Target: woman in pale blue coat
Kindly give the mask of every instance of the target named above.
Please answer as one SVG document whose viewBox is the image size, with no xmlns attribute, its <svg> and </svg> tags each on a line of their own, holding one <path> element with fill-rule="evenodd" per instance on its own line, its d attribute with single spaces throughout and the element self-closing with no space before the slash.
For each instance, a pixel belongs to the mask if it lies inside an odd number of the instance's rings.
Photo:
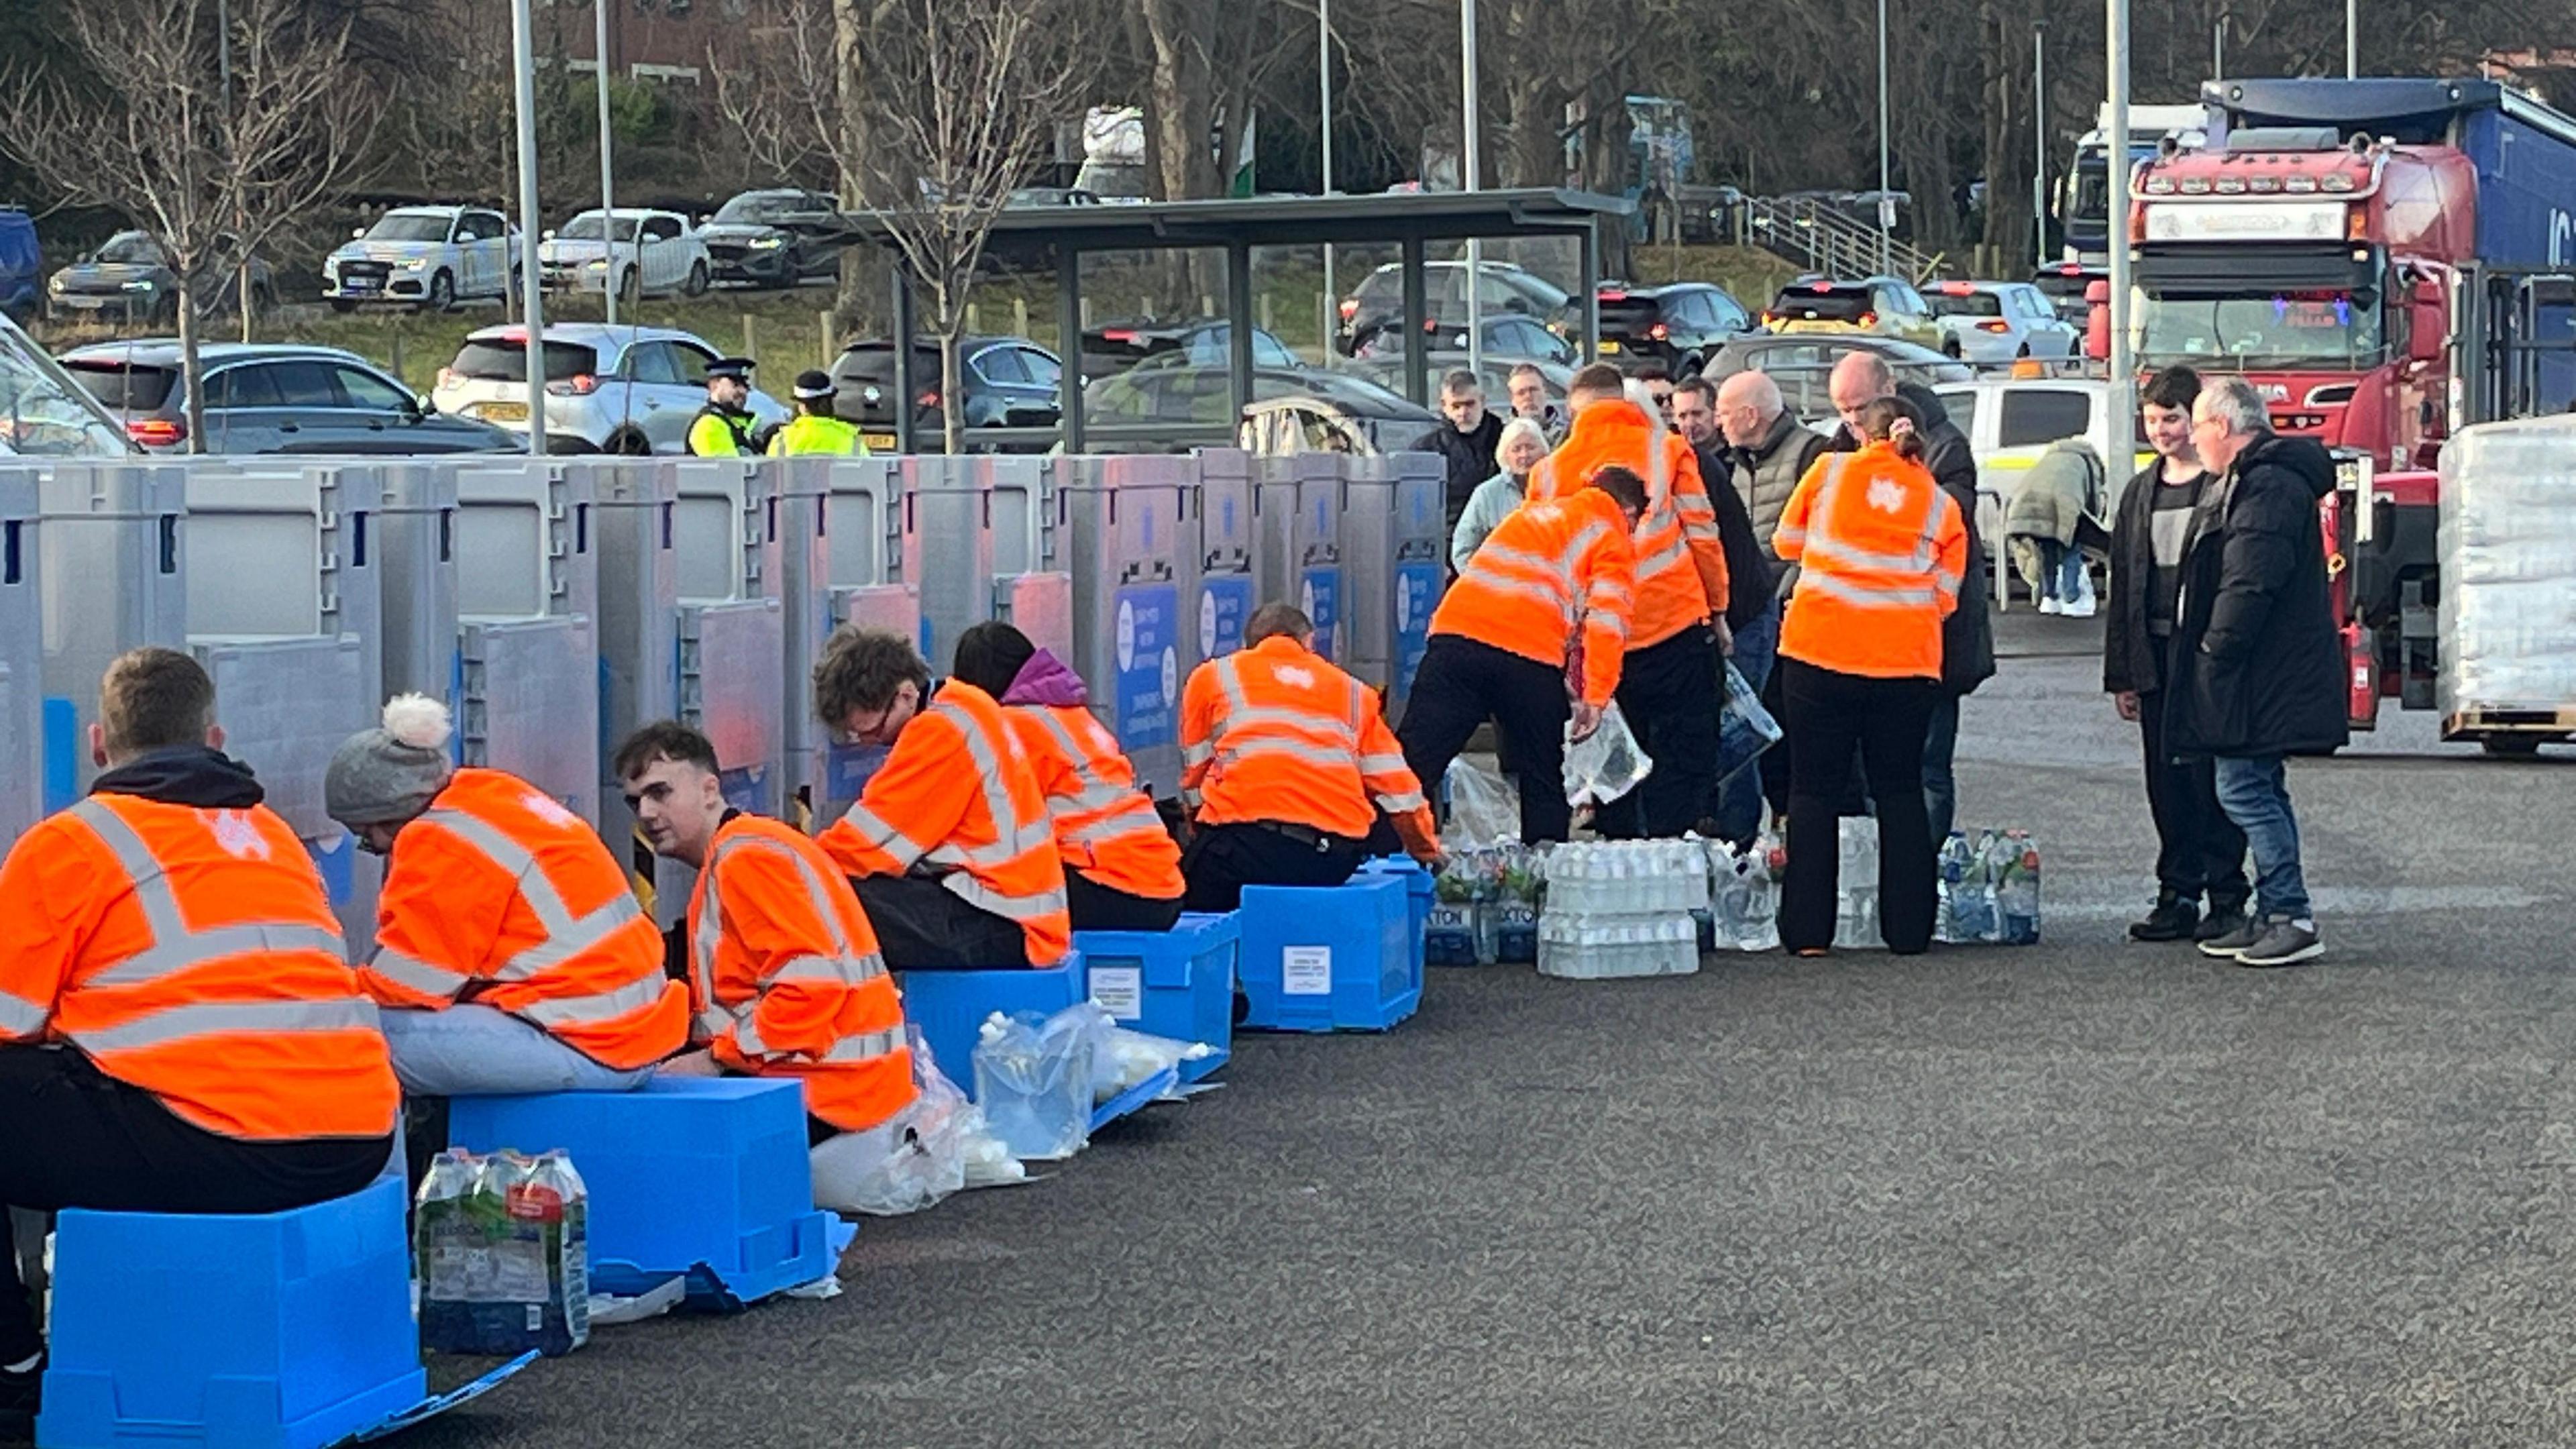
<svg viewBox="0 0 2576 1449">
<path fill-rule="evenodd" d="M 1453 533 L 1451 553 L 1454 571 L 1463 573 L 1469 559 L 1500 523 L 1525 500 L 1529 474 L 1551 449 L 1539 424 L 1527 418 L 1515 418 L 1504 427 L 1496 447 L 1499 472 L 1475 488 Z"/>
</svg>

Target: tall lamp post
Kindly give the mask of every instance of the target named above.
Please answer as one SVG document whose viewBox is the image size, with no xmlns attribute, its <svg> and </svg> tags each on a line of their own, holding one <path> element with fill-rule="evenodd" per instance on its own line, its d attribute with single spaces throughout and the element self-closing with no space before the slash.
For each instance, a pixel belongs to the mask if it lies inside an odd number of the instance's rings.
<svg viewBox="0 0 2576 1449">
<path fill-rule="evenodd" d="M 1879 154 L 1878 215 L 1880 238 L 1879 272 L 1885 275 L 1892 270 L 1892 232 L 1894 213 L 1891 191 L 1887 0 L 1879 0 L 1877 11 L 1878 125 Z"/>
<path fill-rule="evenodd" d="M 2108 321 L 2109 325 L 2107 413 L 2115 440 L 2134 428 L 2134 367 L 2130 345 L 2131 277 L 2131 248 L 2129 224 L 2131 163 L 2129 154 L 2130 26 L 2129 0 L 2106 0 L 2106 73 L 2110 146 L 2108 239 Z"/>
<path fill-rule="evenodd" d="M 1319 38 L 1318 42 L 1321 164 L 1320 193 L 1327 198 L 1335 194 L 1332 126 L 1333 108 L 1331 0 L 1318 0 Z M 1323 351 L 1328 365 L 1339 351 L 1336 344 L 1338 293 L 1335 276 L 1335 249 L 1329 241 L 1323 247 Z"/>
<path fill-rule="evenodd" d="M 1470 193 L 1480 190 L 1478 98 L 1479 79 L 1476 0 L 1461 0 L 1462 105 L 1461 188 Z M 1468 371 L 1481 379 L 1481 239 L 1471 235 L 1467 243 L 1466 291 Z"/>
<path fill-rule="evenodd" d="M 540 220 L 538 193 L 534 48 L 531 0 L 512 0 L 512 29 L 520 224 L 525 259 L 521 267 L 523 316 L 526 324 L 526 398 L 530 453 L 537 456 L 546 453 L 545 398 L 544 324 L 540 272 L 527 239 L 537 236 Z"/>
<path fill-rule="evenodd" d="M 2034 223 L 2034 267 L 2045 267 L 2048 261 L 2047 175 L 2048 171 L 2046 61 L 2045 38 L 2046 24 L 2044 20 L 2035 23 L 2033 29 L 2034 55 L 2034 166 L 2033 189 Z"/>
</svg>

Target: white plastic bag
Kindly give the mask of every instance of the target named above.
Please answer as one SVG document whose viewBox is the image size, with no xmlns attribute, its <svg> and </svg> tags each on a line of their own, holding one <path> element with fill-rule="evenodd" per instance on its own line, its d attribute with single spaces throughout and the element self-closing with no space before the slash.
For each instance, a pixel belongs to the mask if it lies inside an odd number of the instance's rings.
<svg viewBox="0 0 2576 1449">
<path fill-rule="evenodd" d="M 1444 842 L 1462 847 L 1489 843 L 1516 842 L 1520 839 L 1520 811 L 1517 787 L 1511 779 L 1460 758 L 1453 761 L 1446 774 L 1449 815 L 1443 834 Z"/>
<path fill-rule="evenodd" d="M 992 1163 L 992 1172 L 1016 1176 L 1017 1161 L 987 1135 L 983 1113 L 940 1069 L 916 1028 L 911 1031 L 916 1101 L 887 1122 L 869 1131 L 840 1133 L 810 1150 L 816 1206 L 838 1212 L 890 1216 L 920 1211 L 969 1185 L 969 1167 L 975 1160 L 996 1157 L 1011 1164 L 1008 1169 Z"/>
<path fill-rule="evenodd" d="M 1085 1002 L 1042 1020 L 1030 1013 L 1007 1017 L 997 1012 L 985 1022 L 973 1057 L 978 1099 L 990 1130 L 1018 1159 L 1056 1160 L 1072 1156 L 1087 1146 L 1093 1105 L 1093 1058 L 1095 1009 Z"/>
<path fill-rule="evenodd" d="M 1596 731 L 1581 740 L 1575 740 L 1569 723 L 1563 765 L 1563 781 L 1568 803 L 1576 808 L 1607 803 L 1621 798 L 1652 773 L 1653 762 L 1645 755 L 1615 701 L 1606 708 Z"/>
</svg>

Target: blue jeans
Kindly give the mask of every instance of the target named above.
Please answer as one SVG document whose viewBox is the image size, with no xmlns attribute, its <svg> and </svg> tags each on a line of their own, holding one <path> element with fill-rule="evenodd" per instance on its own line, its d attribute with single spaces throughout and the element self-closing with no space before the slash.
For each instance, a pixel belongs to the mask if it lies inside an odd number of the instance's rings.
<svg viewBox="0 0 2576 1449">
<path fill-rule="evenodd" d="M 2255 893 L 2259 915 L 2263 920 L 2311 920 L 2312 909 L 2302 873 L 2297 826 L 2286 786 L 2285 763 L 2281 755 L 2218 758 L 2214 761 L 2216 793 L 2223 811 L 2245 834 L 2256 871 Z"/>
<path fill-rule="evenodd" d="M 1763 800 L 1762 776 L 1759 766 L 1744 769 L 1720 786 L 1711 813 L 1724 839 L 1740 844 L 1750 842 L 1759 830 Z M 1744 625 L 1734 636 L 1734 651 L 1729 660 L 1757 694 L 1762 692 L 1774 666 L 1782 615 L 1781 604 L 1775 599 L 1766 611 Z"/>
<path fill-rule="evenodd" d="M 2082 595 L 2085 562 L 2082 549 L 2065 545 L 2052 538 L 2035 538 L 2034 542 L 2040 558 L 2042 597 L 2071 603 Z"/>
<path fill-rule="evenodd" d="M 1931 839 L 1936 852 L 1954 827 L 1956 787 L 1953 765 L 1960 715 L 1960 697 L 1943 689 L 1932 711 L 1926 735 L 1922 774 Z"/>
<path fill-rule="evenodd" d="M 379 1014 L 396 1077 L 408 1095 L 438 1097 L 580 1091 L 625 1091 L 641 1086 L 653 1076 L 651 1067 L 626 1072 L 608 1068 L 517 1017 L 487 1006 L 459 1004 L 439 1011 L 385 1008 Z"/>
</svg>

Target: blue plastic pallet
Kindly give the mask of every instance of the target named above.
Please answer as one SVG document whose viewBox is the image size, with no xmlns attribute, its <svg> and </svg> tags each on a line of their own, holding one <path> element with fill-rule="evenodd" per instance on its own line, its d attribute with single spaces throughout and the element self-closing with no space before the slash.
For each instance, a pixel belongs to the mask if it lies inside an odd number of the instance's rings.
<svg viewBox="0 0 2576 1449">
<path fill-rule="evenodd" d="M 236 1449 L 320 1449 L 422 1407 L 428 1395 L 410 1303 L 410 1256 L 402 1182 L 383 1178 L 353 1195 L 301 1209 L 260 1215 L 171 1215 L 64 1210 L 56 1223 L 51 1341 L 36 1439 L 48 1449 L 84 1449 L 191 1442 Z"/>
<path fill-rule="evenodd" d="M 1091 1131 L 1095 1134 L 1112 1122 L 1137 1112 L 1176 1089 L 1180 1081 L 1177 1069 L 1167 1067 L 1142 1082 L 1095 1108 L 1091 1121 Z"/>
<path fill-rule="evenodd" d="M 1123 1026 L 1152 1035 L 1208 1045 L 1211 1055 L 1179 1064 L 1181 1082 L 1201 1081 L 1229 1060 L 1240 927 L 1236 912 L 1219 914 L 1187 913 L 1170 932 L 1077 932 L 1074 940 L 1087 964 L 1088 993 Z"/>
<path fill-rule="evenodd" d="M 565 1149 L 589 1190 L 588 1242 L 593 1289 L 623 1296 L 638 1295 L 674 1277 L 686 1277 L 693 1306 L 730 1309 L 827 1276 L 836 1266 L 828 1238 L 834 1217 L 813 1207 L 806 1113 L 800 1083 L 780 1079 L 666 1077 L 633 1091 L 454 1098 L 449 1139 L 471 1151 Z"/>
<path fill-rule="evenodd" d="M 1077 949 L 1056 967 L 955 971 L 917 971 L 896 973 L 906 1019 L 919 1031 L 943 1074 L 971 1098 L 975 1091 L 973 1052 L 985 1020 L 996 1011 L 1009 1015 L 1025 1011 L 1048 1017 L 1083 1000 L 1085 973 L 1083 954 Z"/>
<path fill-rule="evenodd" d="M 1362 872 L 1339 888 L 1246 886 L 1242 893 L 1240 978 L 1250 1007 L 1243 1025 L 1249 1029 L 1315 1032 L 1390 1029 L 1418 1009 L 1423 981 L 1420 941 L 1405 879 L 1395 874 Z"/>
</svg>

